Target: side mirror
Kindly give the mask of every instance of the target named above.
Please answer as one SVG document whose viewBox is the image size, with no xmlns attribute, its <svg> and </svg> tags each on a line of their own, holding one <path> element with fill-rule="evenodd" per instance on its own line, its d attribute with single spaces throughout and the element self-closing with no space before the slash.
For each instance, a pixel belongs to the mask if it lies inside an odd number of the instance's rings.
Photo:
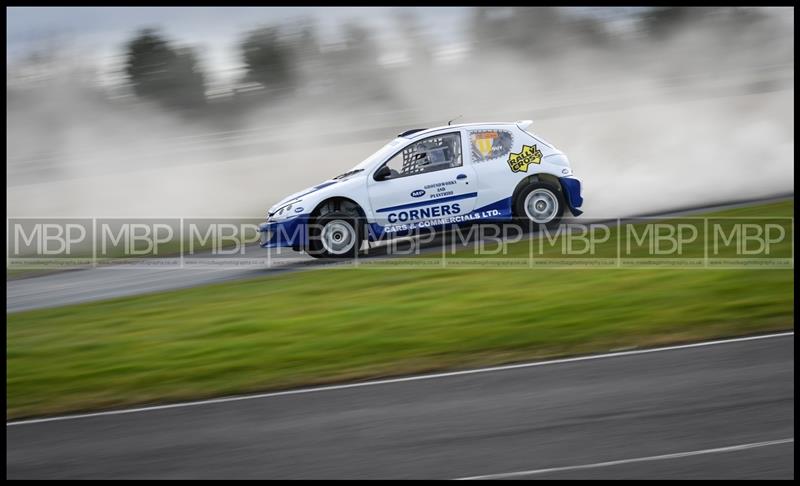
<svg viewBox="0 0 800 486">
<path fill-rule="evenodd" d="M 375 172 L 374 176 L 374 180 L 379 181 L 385 180 L 386 179 L 391 176 L 391 170 L 388 166 L 384 165 L 379 170 Z"/>
</svg>

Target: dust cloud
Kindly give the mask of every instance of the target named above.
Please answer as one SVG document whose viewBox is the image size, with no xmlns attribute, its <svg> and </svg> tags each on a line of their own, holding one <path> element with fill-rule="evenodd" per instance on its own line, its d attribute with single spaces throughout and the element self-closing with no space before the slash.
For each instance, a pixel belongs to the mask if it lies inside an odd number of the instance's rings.
<svg viewBox="0 0 800 486">
<path fill-rule="evenodd" d="M 257 217 L 283 196 L 340 174 L 377 150 L 396 134 L 408 128 L 441 125 L 461 114 L 458 122 L 533 120 L 532 130 L 567 153 L 577 176 L 583 180 L 586 217 L 620 217 L 682 207 L 793 192 L 794 123 L 793 10 L 773 13 L 745 30 L 707 30 L 689 25 L 661 41 L 633 39 L 619 46 L 560 44 L 552 55 L 540 57 L 521 51 L 477 51 L 468 47 L 461 60 L 385 67 L 378 76 L 383 95 L 364 100 L 365 84 L 378 81 L 356 79 L 335 96 L 311 92 L 274 100 L 235 116 L 195 118 L 144 102 L 113 98 L 81 77 L 68 73 L 40 86 L 7 84 L 7 217 Z"/>
</svg>

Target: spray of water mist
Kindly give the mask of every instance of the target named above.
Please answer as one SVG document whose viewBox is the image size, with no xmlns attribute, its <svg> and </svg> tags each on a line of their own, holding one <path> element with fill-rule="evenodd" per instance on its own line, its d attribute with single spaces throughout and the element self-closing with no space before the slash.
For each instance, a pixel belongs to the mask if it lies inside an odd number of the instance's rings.
<svg viewBox="0 0 800 486">
<path fill-rule="evenodd" d="M 540 58 L 519 51 L 469 53 L 462 62 L 390 67 L 379 73 L 387 94 L 384 99 L 359 97 L 364 87 L 356 82 L 336 95 L 296 95 L 271 101 L 226 125 L 188 117 L 150 103 L 108 100 L 81 80 L 66 76 L 45 88 L 8 89 L 7 209 L 9 217 L 102 216 L 106 217 L 207 216 L 259 216 L 280 197 L 341 173 L 362 160 L 402 129 L 443 124 L 460 114 L 459 122 L 534 119 L 532 130 L 565 151 L 585 185 L 586 217 L 615 217 L 708 203 L 793 192 L 793 21 L 778 13 L 743 32 L 709 31 L 688 26 L 661 42 L 645 42 L 621 48 L 594 47 L 581 42 L 561 46 L 558 54 Z"/>
</svg>

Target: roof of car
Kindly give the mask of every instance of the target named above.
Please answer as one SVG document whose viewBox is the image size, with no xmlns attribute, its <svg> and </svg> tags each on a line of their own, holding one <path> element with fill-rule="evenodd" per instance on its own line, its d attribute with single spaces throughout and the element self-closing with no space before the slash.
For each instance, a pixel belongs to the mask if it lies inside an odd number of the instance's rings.
<svg viewBox="0 0 800 486">
<path fill-rule="evenodd" d="M 412 139 L 432 133 L 440 130 L 458 128 L 481 126 L 490 126 L 513 125 L 517 126 L 522 125 L 528 126 L 530 124 L 529 120 L 520 120 L 522 121 L 510 122 L 488 122 L 466 123 L 440 126 L 431 128 L 421 128 L 408 130 L 397 136 Z"/>
</svg>

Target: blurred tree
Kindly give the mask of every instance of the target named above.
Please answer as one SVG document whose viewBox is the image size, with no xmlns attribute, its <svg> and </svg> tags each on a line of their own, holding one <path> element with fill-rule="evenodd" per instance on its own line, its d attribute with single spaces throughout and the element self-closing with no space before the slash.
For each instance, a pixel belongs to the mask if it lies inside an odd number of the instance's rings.
<svg viewBox="0 0 800 486">
<path fill-rule="evenodd" d="M 507 7 L 500 9 L 489 7 L 478 7 L 474 9 L 471 24 L 471 33 L 476 49 L 481 50 L 500 49 L 505 50 L 509 49 L 535 52 L 540 55 L 556 54 L 555 49 L 563 33 L 564 23 L 562 17 L 555 7 Z"/>
<path fill-rule="evenodd" d="M 320 44 L 317 33 L 316 25 L 312 19 L 307 17 L 300 20 L 298 24 L 298 31 L 295 51 L 298 57 L 306 61 L 314 61 L 320 54 Z"/>
<path fill-rule="evenodd" d="M 205 77 L 200 69 L 194 52 L 188 48 L 173 48 L 155 29 L 143 29 L 127 44 L 127 54 L 125 71 L 136 95 L 143 98 L 150 98 L 172 107 L 183 108 L 196 107 L 205 104 Z"/>
<path fill-rule="evenodd" d="M 268 88 L 291 88 L 296 80 L 296 76 L 291 45 L 281 37 L 278 27 L 271 26 L 258 28 L 247 33 L 240 46 L 246 69 L 246 79 L 253 82 L 257 82 Z M 310 43 L 310 37 L 304 40 Z"/>
<path fill-rule="evenodd" d="M 344 46 L 347 57 L 351 63 L 371 66 L 377 64 L 378 50 L 368 29 L 361 25 L 353 21 L 346 21 L 342 27 L 344 36 Z"/>
<path fill-rule="evenodd" d="M 353 91 L 361 100 L 386 101 L 391 97 L 391 92 L 384 68 L 379 63 L 379 49 L 369 30 L 354 21 L 346 21 L 342 26 L 344 41 L 344 48 L 331 57 L 332 66 L 338 78 L 340 93 L 357 87 L 359 91 Z"/>
<path fill-rule="evenodd" d="M 606 21 L 593 17 L 587 16 L 574 20 L 570 23 L 571 31 L 575 33 L 575 37 L 583 44 L 590 47 L 599 48 L 608 48 L 614 39 L 606 27 Z"/>
<path fill-rule="evenodd" d="M 420 25 L 417 15 L 407 8 L 396 9 L 395 19 L 398 21 L 398 26 L 407 48 L 410 53 L 413 63 L 417 66 L 429 66 L 432 62 L 431 44 Z"/>
<path fill-rule="evenodd" d="M 482 43 L 489 37 L 489 15 L 490 7 L 478 6 L 480 7 L 473 7 L 470 20 L 468 24 L 469 35 L 470 35 L 477 48 L 482 47 Z"/>
<path fill-rule="evenodd" d="M 727 7 L 722 11 L 721 20 L 724 24 L 724 28 L 733 33 L 745 29 L 752 28 L 758 24 L 768 20 L 768 15 L 761 8 L 755 7 Z"/>
<path fill-rule="evenodd" d="M 321 65 L 321 49 L 316 24 L 311 17 L 303 17 L 294 24 L 286 38 L 287 47 L 291 50 L 291 57 L 293 64 L 294 84 L 301 89 L 314 91 L 322 82 L 319 78 Z"/>
<path fill-rule="evenodd" d="M 514 7 L 510 19 L 508 29 L 511 39 L 511 46 L 522 49 L 531 48 L 541 51 L 550 47 L 550 40 L 554 44 L 558 43 L 555 39 L 561 33 L 565 22 L 557 8 L 551 7 Z"/>
<path fill-rule="evenodd" d="M 710 17 L 719 12 L 719 9 L 714 7 L 693 7 L 671 6 L 669 7 L 656 7 L 641 14 L 642 27 L 646 34 L 655 39 L 660 40 L 671 35 L 676 32 L 679 28 L 696 24 L 706 20 Z"/>
</svg>

